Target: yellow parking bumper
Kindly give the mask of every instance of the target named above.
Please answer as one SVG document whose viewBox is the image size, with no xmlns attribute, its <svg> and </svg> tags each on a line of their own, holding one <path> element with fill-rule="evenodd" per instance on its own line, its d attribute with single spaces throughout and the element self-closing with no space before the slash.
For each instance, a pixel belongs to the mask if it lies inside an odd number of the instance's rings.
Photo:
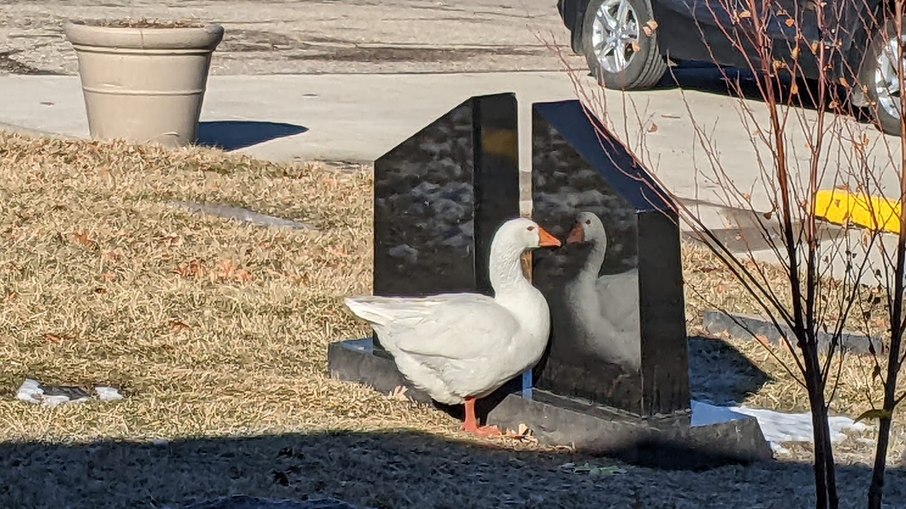
<svg viewBox="0 0 906 509">
<path fill-rule="evenodd" d="M 895 233 L 899 233 L 901 212 L 899 203 L 895 200 L 882 197 L 870 196 L 863 193 L 856 194 L 849 191 L 838 189 L 817 191 L 815 198 L 815 212 L 817 217 L 836 224 L 852 224 L 873 230 L 880 230 Z"/>
</svg>

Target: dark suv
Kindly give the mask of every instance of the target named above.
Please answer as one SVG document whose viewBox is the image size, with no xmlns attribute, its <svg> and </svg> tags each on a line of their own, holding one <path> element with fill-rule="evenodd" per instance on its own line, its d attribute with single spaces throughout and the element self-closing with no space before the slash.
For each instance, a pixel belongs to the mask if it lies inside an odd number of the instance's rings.
<svg viewBox="0 0 906 509">
<path fill-rule="evenodd" d="M 751 49 L 741 50 L 731 40 L 747 41 L 752 39 L 743 31 L 753 26 L 747 0 L 559 0 L 558 8 L 565 24 L 571 32 L 572 51 L 586 56 L 589 67 L 604 87 L 621 90 L 642 89 L 656 85 L 667 69 L 666 59 L 712 62 L 723 66 L 758 69 L 757 52 Z M 837 83 L 850 87 L 852 104 L 856 106 L 877 105 L 871 109 L 882 129 L 892 135 L 900 132 L 900 91 L 896 60 L 898 56 L 896 30 L 891 13 L 893 0 L 756 0 L 757 5 L 769 14 L 762 20 L 772 41 L 771 58 L 793 66 L 793 51 L 798 55 L 798 65 L 806 79 L 818 79 L 819 71 L 812 49 L 821 44 L 839 49 L 828 53 L 833 55 L 827 76 Z M 816 2 L 823 2 L 823 10 Z"/>
</svg>

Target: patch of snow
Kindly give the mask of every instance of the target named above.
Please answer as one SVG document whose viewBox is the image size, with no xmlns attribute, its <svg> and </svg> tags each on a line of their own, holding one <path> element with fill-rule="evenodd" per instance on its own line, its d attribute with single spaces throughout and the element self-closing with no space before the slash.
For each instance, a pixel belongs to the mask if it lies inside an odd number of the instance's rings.
<svg viewBox="0 0 906 509">
<path fill-rule="evenodd" d="M 65 404 L 80 403 L 88 401 L 92 394 L 78 387 L 60 386 L 45 386 L 33 379 L 26 379 L 17 390 L 16 399 L 30 403 L 53 407 Z M 115 389 L 110 387 L 96 387 L 95 391 L 100 401 L 114 401 L 123 399 L 122 395 Z"/>
<path fill-rule="evenodd" d="M 32 403 L 41 403 L 40 395 L 41 397 L 43 395 L 43 391 L 40 387 L 39 382 L 31 379 L 26 379 L 19 388 L 17 392 L 17 399 Z"/>
<path fill-rule="evenodd" d="M 123 397 L 116 388 L 100 386 L 99 387 L 95 387 L 95 391 L 101 401 L 115 401 L 122 400 Z"/>
<path fill-rule="evenodd" d="M 717 424 L 745 418 L 747 416 L 734 411 L 732 407 L 717 406 L 693 400 L 691 407 L 692 411 L 691 426 L 703 426 Z"/>
<path fill-rule="evenodd" d="M 60 393 L 47 393 L 38 381 L 30 379 L 26 379 L 17 391 L 17 399 L 35 404 L 39 404 L 52 407 L 67 403 L 82 403 L 88 399 L 78 395 L 74 397 Z"/>
<path fill-rule="evenodd" d="M 756 409 L 739 406 L 728 407 L 716 406 L 701 402 L 692 401 L 692 425 L 706 425 L 735 420 L 744 415 L 756 418 L 765 438 L 770 444 L 775 453 L 782 453 L 789 452 L 781 445 L 785 443 L 802 442 L 813 442 L 813 427 L 810 413 L 789 414 L 765 409 Z M 856 423 L 853 419 L 843 416 L 831 416 L 829 422 L 832 442 L 838 442 L 846 437 L 845 431 L 863 432 L 869 427 L 863 423 Z"/>
</svg>

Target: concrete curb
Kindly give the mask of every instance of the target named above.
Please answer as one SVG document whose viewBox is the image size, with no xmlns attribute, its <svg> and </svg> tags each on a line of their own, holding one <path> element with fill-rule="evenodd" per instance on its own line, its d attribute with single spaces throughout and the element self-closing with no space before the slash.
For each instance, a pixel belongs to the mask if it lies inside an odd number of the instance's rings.
<svg viewBox="0 0 906 509">
<path fill-rule="evenodd" d="M 742 340 L 752 340 L 755 336 L 760 337 L 772 345 L 785 346 L 782 337 L 793 338 L 792 330 L 785 326 L 781 326 L 784 332 L 783 336 L 770 320 L 751 315 L 729 314 L 718 311 L 705 311 L 703 318 L 703 324 L 706 331 L 711 334 L 718 335 L 727 335 L 732 338 Z M 872 348 L 876 354 L 886 353 L 888 347 L 880 338 L 854 334 L 844 330 L 839 339 L 839 344 L 846 353 L 860 355 L 872 355 Z M 819 352 L 826 352 L 834 337 L 830 333 L 818 332 Z"/>
</svg>

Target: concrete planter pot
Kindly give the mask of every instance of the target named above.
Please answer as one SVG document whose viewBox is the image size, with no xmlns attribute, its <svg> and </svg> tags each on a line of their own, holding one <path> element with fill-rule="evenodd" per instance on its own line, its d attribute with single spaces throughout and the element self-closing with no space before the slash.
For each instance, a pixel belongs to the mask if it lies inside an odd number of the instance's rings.
<svg viewBox="0 0 906 509">
<path fill-rule="evenodd" d="M 186 146 L 195 140 L 212 54 L 224 35 L 224 28 L 218 24 L 196 25 L 68 21 L 64 28 L 66 36 L 76 51 L 91 137 L 104 139 L 119 138 L 145 143 L 157 143 L 170 147 Z"/>
</svg>

